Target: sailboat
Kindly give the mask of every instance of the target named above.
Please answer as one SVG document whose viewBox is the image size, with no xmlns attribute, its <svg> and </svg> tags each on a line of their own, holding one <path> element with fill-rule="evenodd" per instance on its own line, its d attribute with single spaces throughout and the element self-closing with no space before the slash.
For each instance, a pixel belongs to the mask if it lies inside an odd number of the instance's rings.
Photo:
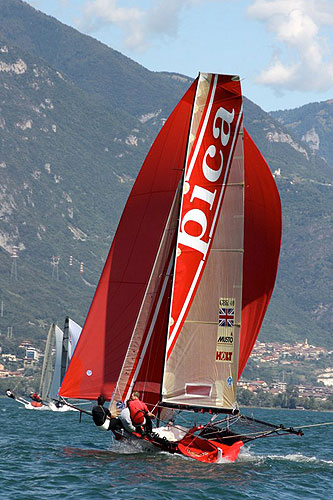
<svg viewBox="0 0 333 500">
<path fill-rule="evenodd" d="M 57 388 L 57 393 L 59 389 L 62 381 L 67 370 L 74 351 L 82 330 L 82 327 L 70 318 L 67 316 L 65 319 L 63 334 L 60 367 L 61 365 L 60 374 L 60 379 Z"/>
<path fill-rule="evenodd" d="M 50 409 L 54 411 L 67 411 L 72 408 L 67 405 L 63 405 L 58 396 L 58 392 L 63 378 L 80 335 L 82 329 L 78 324 L 66 316 L 64 330 L 62 330 L 54 323 L 51 324 L 48 332 L 44 354 L 41 376 L 38 393 L 31 394 L 32 402 L 22 397 L 17 397 L 9 390 L 7 390 L 7 395 L 18 402 L 24 405 L 26 409 Z"/>
<path fill-rule="evenodd" d="M 275 284 L 281 241 L 281 205 L 275 182 L 265 161 L 244 126 L 240 80 L 238 76 L 200 73 L 165 123 L 148 153 L 127 201 L 79 340 L 59 392 L 61 397 L 96 400 L 101 393 L 109 400 L 112 415 L 128 400 L 133 391 L 139 391 L 142 399 L 156 416 L 156 426 L 151 435 L 121 433 L 127 439 L 143 441 L 156 448 L 190 457 L 203 462 L 213 463 L 223 458 L 234 461 L 245 442 L 264 436 L 300 432 L 241 415 L 237 402 L 237 381 L 243 371 L 259 332 Z"/>
<path fill-rule="evenodd" d="M 61 380 L 60 377 L 60 366 L 63 338 L 63 331 L 54 323 L 52 323 L 49 330 L 45 349 L 42 370 L 39 390 L 39 394 L 42 401 L 39 405 L 49 406 L 50 402 L 57 397 L 57 391 L 59 388 Z M 35 407 L 38 407 L 38 402 L 32 401 L 30 404 Z"/>
<path fill-rule="evenodd" d="M 74 351 L 82 330 L 81 326 L 67 316 L 65 322 L 63 331 L 56 327 L 58 330 L 55 337 L 55 359 L 53 363 L 53 372 L 52 383 L 48 391 L 40 390 L 41 397 L 53 411 L 67 411 L 71 409 L 71 407 L 63 404 L 63 402 L 59 399 L 58 392 Z M 43 370 L 42 368 L 41 386 L 42 388 L 43 374 Z M 52 359 L 48 362 L 52 365 Z"/>
</svg>

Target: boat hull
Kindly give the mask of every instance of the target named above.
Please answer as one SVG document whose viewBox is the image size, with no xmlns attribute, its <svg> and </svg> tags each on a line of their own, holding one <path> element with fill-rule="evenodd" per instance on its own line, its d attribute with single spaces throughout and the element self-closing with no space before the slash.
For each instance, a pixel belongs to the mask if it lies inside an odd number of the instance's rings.
<svg viewBox="0 0 333 500">
<path fill-rule="evenodd" d="M 243 445 L 243 441 L 237 441 L 231 445 L 224 444 L 211 440 L 204 439 L 190 435 L 188 435 L 178 443 L 177 448 L 181 454 L 202 462 L 209 463 L 214 463 L 218 462 L 222 459 L 234 462 L 237 458 L 240 450 Z"/>
<path fill-rule="evenodd" d="M 191 432 L 187 432 L 179 441 L 170 441 L 161 433 L 153 432 L 152 434 L 143 436 L 137 433 L 125 433 L 117 435 L 117 439 L 121 441 L 123 440 L 135 444 L 142 443 L 142 445 L 148 444 L 153 445 L 152 449 L 156 448 L 164 452 L 181 455 L 206 463 L 217 463 L 224 460 L 235 462 L 244 443 L 240 440 L 234 442 L 230 445 L 216 441 L 202 438 L 199 436 L 194 436 Z"/>
<path fill-rule="evenodd" d="M 48 406 L 42 403 L 34 401 L 32 401 L 24 404 L 25 408 L 31 410 L 43 410 L 48 409 Z"/>
</svg>

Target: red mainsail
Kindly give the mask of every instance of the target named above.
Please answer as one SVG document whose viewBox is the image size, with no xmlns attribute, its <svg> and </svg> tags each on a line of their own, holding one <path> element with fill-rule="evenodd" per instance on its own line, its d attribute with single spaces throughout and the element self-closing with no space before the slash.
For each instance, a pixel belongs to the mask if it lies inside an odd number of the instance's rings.
<svg viewBox="0 0 333 500">
<path fill-rule="evenodd" d="M 149 152 L 131 192 L 122 216 L 85 323 L 81 336 L 58 394 L 64 397 L 87 399 L 96 399 L 101 393 L 110 398 L 117 382 L 132 335 L 150 277 L 162 236 L 182 173 L 184 163 L 193 102 L 197 82 L 195 81 L 181 100 L 161 130 Z"/>
</svg>

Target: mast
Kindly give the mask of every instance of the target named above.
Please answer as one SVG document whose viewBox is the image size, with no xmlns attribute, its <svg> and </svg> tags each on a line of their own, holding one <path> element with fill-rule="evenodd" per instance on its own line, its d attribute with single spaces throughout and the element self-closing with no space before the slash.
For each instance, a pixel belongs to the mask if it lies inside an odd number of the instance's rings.
<svg viewBox="0 0 333 500">
<path fill-rule="evenodd" d="M 134 388 L 142 391 L 142 398 L 147 402 L 155 406 L 161 398 L 163 365 L 165 351 L 159 347 L 158 357 L 159 361 L 155 369 L 151 370 L 151 364 L 148 360 L 153 350 L 154 337 L 159 339 L 159 344 L 165 346 L 165 340 L 162 333 L 167 331 L 167 324 L 170 311 L 170 292 L 175 261 L 175 240 L 181 205 L 181 196 L 186 162 L 186 158 L 184 154 L 183 164 L 178 166 L 182 169 L 182 177 L 175 195 L 164 230 L 145 294 L 124 362 L 109 408 L 115 413 L 117 400 L 126 401 L 129 397 Z M 196 100 L 197 84 L 197 79 L 195 85 L 195 92 L 191 107 L 191 114 L 186 137 L 186 150 L 188 154 L 192 124 L 194 113 L 194 104 Z M 151 381 L 153 377 L 158 390 L 152 390 Z M 159 319 L 161 310 L 164 310 L 164 320 Z"/>
<path fill-rule="evenodd" d="M 65 319 L 65 321 L 63 333 L 62 352 L 61 361 L 61 373 L 60 378 L 62 382 L 68 367 L 69 344 L 69 319 L 68 315 Z"/>
</svg>

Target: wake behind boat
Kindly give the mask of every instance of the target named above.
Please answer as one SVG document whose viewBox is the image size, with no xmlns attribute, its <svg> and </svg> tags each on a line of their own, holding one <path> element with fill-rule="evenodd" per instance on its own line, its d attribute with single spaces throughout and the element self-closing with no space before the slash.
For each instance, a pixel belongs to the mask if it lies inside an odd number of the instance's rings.
<svg viewBox="0 0 333 500">
<path fill-rule="evenodd" d="M 59 392 L 62 397 L 95 400 L 100 394 L 109 399 L 112 414 L 129 399 L 133 391 L 139 391 L 150 412 L 156 413 L 156 426 L 152 432 L 118 432 L 121 439 L 146 441 L 157 449 L 212 463 L 224 458 L 234 461 L 244 443 L 260 437 L 300 432 L 256 420 L 240 414 L 237 402 L 237 382 L 246 364 L 260 329 L 275 284 L 281 241 L 281 207 L 278 192 L 269 168 L 243 125 L 242 97 L 239 76 L 200 74 L 165 123 L 150 150 L 130 194 L 115 236 L 79 341 Z"/>
</svg>

